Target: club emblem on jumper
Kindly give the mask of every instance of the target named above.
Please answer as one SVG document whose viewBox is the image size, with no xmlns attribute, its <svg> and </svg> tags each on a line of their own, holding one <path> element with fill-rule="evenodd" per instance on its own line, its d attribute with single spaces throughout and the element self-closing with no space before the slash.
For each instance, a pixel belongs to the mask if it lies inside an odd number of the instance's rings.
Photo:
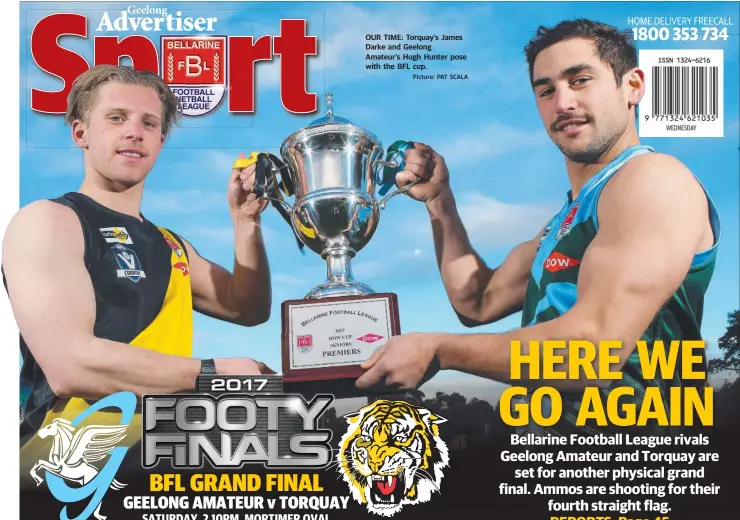
<svg viewBox="0 0 740 520">
<path fill-rule="evenodd" d="M 578 202 L 569 212 L 563 221 L 556 235 L 556 241 L 560 240 L 568 234 L 569 234 L 572 228 L 574 220 L 580 205 Z"/>
<path fill-rule="evenodd" d="M 164 35 L 161 39 L 162 53 L 162 77 L 180 101 L 182 114 L 188 116 L 203 116 L 216 109 L 224 97 L 226 89 L 226 36 L 173 37 Z"/>
<path fill-rule="evenodd" d="M 429 501 L 434 491 L 439 492 L 443 475 L 442 470 L 450 464 L 446 443 L 439 436 L 438 425 L 446 420 L 426 409 L 403 401 L 378 400 L 355 413 L 346 415 L 348 430 L 340 441 L 338 468 L 356 501 L 367 506 L 368 511 L 389 517 L 400 511 L 405 506 Z"/>
<path fill-rule="evenodd" d="M 72 421 L 57 417 L 49 424 L 38 431 L 37 436 L 42 439 L 53 438 L 48 460 L 39 460 L 30 471 L 31 476 L 39 486 L 45 480 L 39 473 L 44 469 L 48 487 L 54 497 L 65 504 L 76 503 L 86 498 L 92 497 L 83 512 L 71 520 L 87 520 L 91 515 L 100 520 L 105 520 L 100 511 L 103 497 L 109 488 L 119 490 L 126 486 L 114 478 L 128 448 L 117 445 L 124 440 L 136 406 L 136 396 L 130 392 L 122 392 L 107 397 L 95 403 Z M 121 412 L 121 420 L 119 425 L 88 425 L 78 428 L 81 422 L 95 411 L 111 407 L 118 408 Z M 60 520 L 69 520 L 66 505 L 60 513 Z M 107 456 L 108 460 L 99 468 L 100 464 Z M 73 487 L 68 486 L 67 482 L 76 483 Z"/>
<path fill-rule="evenodd" d="M 135 251 L 120 244 L 117 244 L 111 247 L 111 248 L 120 269 L 117 270 L 117 278 L 128 278 L 134 282 L 138 282 L 140 278 L 145 278 L 146 276 L 142 268 L 141 264 Z"/>
</svg>

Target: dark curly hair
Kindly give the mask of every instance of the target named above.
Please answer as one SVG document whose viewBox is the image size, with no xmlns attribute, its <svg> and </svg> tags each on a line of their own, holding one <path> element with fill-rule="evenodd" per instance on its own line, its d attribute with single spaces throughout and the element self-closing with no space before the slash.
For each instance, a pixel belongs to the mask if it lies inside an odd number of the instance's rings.
<svg viewBox="0 0 740 520">
<path fill-rule="evenodd" d="M 536 57 L 543 50 L 559 42 L 575 38 L 584 38 L 594 42 L 599 58 L 612 69 L 617 85 L 621 85 L 623 76 L 630 70 L 637 67 L 637 52 L 635 48 L 629 31 L 620 31 L 612 26 L 585 19 L 578 19 L 574 20 L 563 21 L 551 28 L 540 26 L 535 35 L 524 48 L 529 68 L 530 82 L 533 82 L 533 68 Z"/>
</svg>

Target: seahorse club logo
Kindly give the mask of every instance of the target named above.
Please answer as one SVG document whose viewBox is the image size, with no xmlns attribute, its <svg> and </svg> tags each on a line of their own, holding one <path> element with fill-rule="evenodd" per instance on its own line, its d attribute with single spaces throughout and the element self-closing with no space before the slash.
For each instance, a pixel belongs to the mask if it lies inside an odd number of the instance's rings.
<svg viewBox="0 0 740 520">
<path fill-rule="evenodd" d="M 348 429 L 341 439 L 337 464 L 339 471 L 349 486 L 351 494 L 358 503 L 365 505 L 370 512 L 383 516 L 389 517 L 400 511 L 404 506 L 430 501 L 433 491 L 439 492 L 443 475 L 442 470 L 450 464 L 447 446 L 439 436 L 439 424 L 447 420 L 425 408 L 402 401 L 378 400 L 354 413 L 343 416 L 348 422 Z"/>
<path fill-rule="evenodd" d="M 136 407 L 136 396 L 130 392 L 119 392 L 96 402 L 70 422 L 62 418 L 57 418 L 37 432 L 38 437 L 42 439 L 53 438 L 48 460 L 39 460 L 29 472 L 39 486 L 43 481 L 40 471 L 45 471 L 47 485 L 53 496 L 61 502 L 68 504 L 80 502 L 86 498 L 92 497 L 84 510 L 75 520 L 86 520 L 92 515 L 99 520 L 103 520 L 107 517 L 101 515 L 102 500 L 109 488 L 119 490 L 126 486 L 114 479 L 128 448 L 117 446 L 125 437 Z M 79 425 L 91 414 L 103 408 L 118 408 L 121 412 L 120 425 L 86 425 L 78 429 Z M 60 511 L 60 520 L 65 520 L 69 518 L 66 505 Z M 109 456 L 107 461 L 100 470 L 94 465 Z M 75 487 L 68 486 L 67 481 L 77 483 Z"/>
<path fill-rule="evenodd" d="M 215 110 L 224 98 L 226 87 L 226 36 L 201 36 L 185 37 L 161 36 L 162 53 L 162 77 L 180 101 L 182 114 L 188 116 L 203 116 Z"/>
</svg>

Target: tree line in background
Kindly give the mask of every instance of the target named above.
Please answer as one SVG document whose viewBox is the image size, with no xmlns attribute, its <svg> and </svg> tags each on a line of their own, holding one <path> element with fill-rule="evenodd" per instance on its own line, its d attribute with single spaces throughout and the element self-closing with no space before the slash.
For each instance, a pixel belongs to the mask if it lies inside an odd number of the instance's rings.
<svg viewBox="0 0 740 520">
<path fill-rule="evenodd" d="M 722 386 L 715 388 L 714 411 L 715 427 L 721 430 L 737 432 L 740 427 L 740 377 L 736 377 L 740 374 L 740 310 L 728 313 L 728 324 L 726 332 L 718 340 L 718 345 L 722 354 L 721 358 L 710 360 L 708 364 L 708 372 L 716 374 L 722 372 L 734 372 L 735 379 L 731 381 L 727 380 Z"/>
</svg>

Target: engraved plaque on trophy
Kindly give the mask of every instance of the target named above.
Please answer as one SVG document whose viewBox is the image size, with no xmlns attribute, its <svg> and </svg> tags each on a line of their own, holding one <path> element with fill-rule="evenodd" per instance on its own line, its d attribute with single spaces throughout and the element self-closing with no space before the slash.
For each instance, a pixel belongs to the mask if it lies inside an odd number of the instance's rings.
<svg viewBox="0 0 740 520">
<path fill-rule="evenodd" d="M 283 303 L 283 373 L 285 381 L 313 381 L 329 379 L 348 378 L 357 379 L 364 371 L 358 366 L 365 360 L 390 337 L 400 333 L 396 295 L 391 292 L 372 295 L 324 298 L 312 300 L 292 300 Z"/>
</svg>

